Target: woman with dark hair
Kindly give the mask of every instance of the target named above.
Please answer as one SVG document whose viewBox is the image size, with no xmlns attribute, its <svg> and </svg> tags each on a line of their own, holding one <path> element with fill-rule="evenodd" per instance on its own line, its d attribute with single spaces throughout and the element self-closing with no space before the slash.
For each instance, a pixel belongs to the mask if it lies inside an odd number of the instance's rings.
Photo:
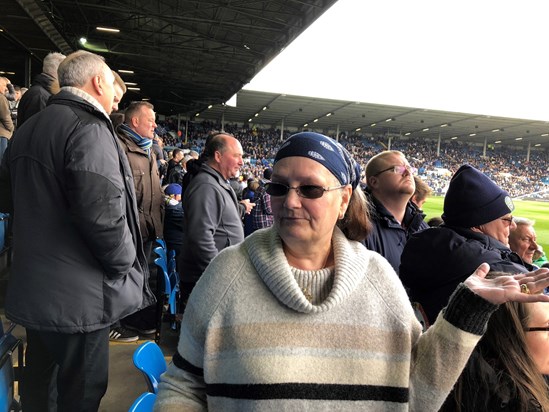
<svg viewBox="0 0 549 412">
<path fill-rule="evenodd" d="M 380 255 L 365 248 L 359 241 L 365 238 L 370 227 L 365 196 L 359 186 L 360 167 L 337 141 L 317 133 L 303 132 L 292 136 L 283 144 L 275 157 L 271 181 L 264 186 L 271 198 L 274 224 L 271 228 L 257 230 L 241 243 L 223 249 L 211 262 L 194 288 L 185 311 L 177 351 L 167 371 L 162 375 L 155 410 L 160 411 L 192 410 L 197 411 L 436 411 L 442 405 L 483 332 L 490 315 L 500 304 L 510 300 L 531 301 L 549 301 L 549 296 L 535 294 L 549 284 L 549 270 L 485 280 L 488 267 L 485 263 L 456 289 L 445 310 L 427 332 L 423 334 L 401 282 L 389 263 Z"/>
<path fill-rule="evenodd" d="M 454 389 L 439 412 L 499 411 L 520 412 L 549 411 L 549 388 L 543 375 L 549 375 L 549 305 L 543 302 L 531 303 L 508 302 L 502 305 L 491 317 L 486 332 L 480 341 L 467 364 Z M 499 272 L 491 272 L 488 277 L 504 276 L 509 274 Z"/>
</svg>

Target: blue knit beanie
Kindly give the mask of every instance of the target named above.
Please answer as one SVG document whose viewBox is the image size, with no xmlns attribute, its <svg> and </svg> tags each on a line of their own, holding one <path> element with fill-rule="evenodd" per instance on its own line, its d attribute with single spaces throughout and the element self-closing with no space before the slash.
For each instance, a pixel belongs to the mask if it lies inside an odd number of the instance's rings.
<svg viewBox="0 0 549 412">
<path fill-rule="evenodd" d="M 174 183 L 170 183 L 172 184 L 168 184 L 165 189 L 164 192 L 166 195 L 181 195 L 182 193 L 182 187 L 180 184 Z"/>
<path fill-rule="evenodd" d="M 514 206 L 509 194 L 498 186 L 490 179 L 480 171 L 469 165 L 462 165 L 451 179 L 444 201 L 444 211 L 442 217 L 446 225 L 459 227 L 470 228 L 485 224 L 506 215 L 514 210 Z"/>
</svg>

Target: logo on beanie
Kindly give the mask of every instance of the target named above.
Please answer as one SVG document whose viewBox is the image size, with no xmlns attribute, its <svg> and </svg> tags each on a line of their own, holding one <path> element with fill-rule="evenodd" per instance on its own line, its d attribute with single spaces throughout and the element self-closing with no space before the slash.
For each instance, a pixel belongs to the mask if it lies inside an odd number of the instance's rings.
<svg viewBox="0 0 549 412">
<path fill-rule="evenodd" d="M 504 200 L 506 205 L 509 209 L 509 211 L 513 211 L 515 207 L 514 208 L 514 204 L 512 200 L 509 196 L 506 196 Z"/>
</svg>

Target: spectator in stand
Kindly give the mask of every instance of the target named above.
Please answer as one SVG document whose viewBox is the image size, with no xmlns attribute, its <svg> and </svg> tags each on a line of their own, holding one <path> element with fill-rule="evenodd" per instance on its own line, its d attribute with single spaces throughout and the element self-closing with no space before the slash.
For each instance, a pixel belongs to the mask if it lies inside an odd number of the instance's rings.
<svg viewBox="0 0 549 412">
<path fill-rule="evenodd" d="M 253 231 L 264 228 L 270 227 L 274 224 L 274 220 L 271 203 L 271 197 L 265 190 L 265 185 L 270 182 L 272 174 L 272 169 L 267 167 L 264 171 L 258 196 L 256 196 L 256 205 L 253 209 L 251 214 L 252 216 L 252 227 Z"/>
<path fill-rule="evenodd" d="M 373 229 L 366 239 L 365 244 L 368 249 L 378 252 L 388 260 L 398 274 L 401 254 L 408 239 L 413 233 L 428 228 L 427 224 L 423 220 L 425 216 L 411 200 L 415 190 L 414 174 L 417 170 L 410 166 L 406 158 L 400 151 L 384 151 L 370 159 L 366 167 L 367 189 L 373 210 L 372 217 Z"/>
<path fill-rule="evenodd" d="M 417 208 L 421 210 L 428 197 L 432 195 L 432 190 L 418 175 L 414 175 L 415 190 L 411 200 L 417 207 Z"/>
<path fill-rule="evenodd" d="M 58 68 L 60 64 L 65 58 L 63 54 L 55 52 L 47 55 L 44 59 L 42 73 L 36 76 L 33 80 L 32 85 L 28 91 L 23 95 L 19 104 L 17 117 L 19 127 L 31 116 L 45 108 L 48 100 L 52 94 L 56 94 L 59 90 L 58 73 Z"/>
<path fill-rule="evenodd" d="M 549 404 L 549 388 L 543 375 L 549 375 L 549 341 L 547 337 L 548 332 L 549 306 L 545 303 L 527 303 L 509 302 L 500 306 L 490 319 L 486 332 L 476 347 L 456 385 L 440 411 L 446 412 L 493 411 L 506 411 L 510 412 L 523 411 L 531 412 L 538 411 L 546 411 Z M 505 273 L 491 272 L 488 277 L 505 276 Z"/>
<path fill-rule="evenodd" d="M 427 316 L 429 323 L 433 324 L 455 287 L 483 262 L 487 262 L 492 270 L 510 273 L 524 273 L 534 268 L 530 265 L 526 266 L 520 257 L 509 249 L 508 239 L 510 230 L 515 227 L 511 213 L 514 209 L 513 203 L 507 192 L 500 188 L 483 173 L 468 165 L 464 165 L 454 174 L 445 198 L 442 217 L 445 223 L 440 227 L 431 228 L 415 234 L 407 242 L 401 257 L 400 277 L 404 285 L 409 291 L 411 301 L 420 303 Z M 446 268 L 441 272 L 442 267 Z"/>
<path fill-rule="evenodd" d="M 113 128 L 116 130 L 117 127 L 124 122 L 124 113 L 119 113 L 119 105 L 127 89 L 126 85 L 117 72 L 113 70 L 113 75 L 115 80 L 114 85 L 114 91 L 115 93 L 113 106 L 111 114 L 109 116 L 113 124 Z"/>
<path fill-rule="evenodd" d="M 242 199 L 246 199 L 253 203 L 257 206 L 256 201 L 256 197 L 259 196 L 258 190 L 260 189 L 260 185 L 257 179 L 251 177 L 248 181 L 247 191 L 243 191 Z M 245 214 L 243 218 L 244 230 L 244 236 L 247 236 L 253 232 L 252 223 L 252 213 L 248 214 Z"/>
<path fill-rule="evenodd" d="M 164 144 L 162 138 L 154 133 L 153 143 L 152 146 L 152 150 L 155 155 L 157 160 L 157 164 L 161 181 L 167 176 L 167 159 L 166 161 L 167 156 L 164 149 Z"/>
<path fill-rule="evenodd" d="M 14 125 L 11 116 L 10 110 L 9 103 L 5 95 L 7 91 L 7 85 L 9 81 L 6 77 L 0 77 L 0 162 L 1 164 L 4 152 L 7 148 L 8 142 L 12 135 L 14 130 Z"/>
<path fill-rule="evenodd" d="M 15 128 L 17 125 L 17 112 L 19 103 L 22 95 L 20 86 L 15 85 L 14 88 L 14 100 L 10 101 L 9 100 L 10 114 Z"/>
<path fill-rule="evenodd" d="M 184 157 L 183 151 L 181 149 L 175 148 L 172 153 L 172 158 L 168 161 L 167 166 L 166 177 L 164 180 L 165 184 L 170 183 L 175 183 L 182 184 L 184 174 L 183 169 L 181 162 Z"/>
<path fill-rule="evenodd" d="M 100 56 L 81 50 L 68 56 L 59 67 L 60 92 L 51 99 L 47 107 L 20 126 L 7 151 L 0 175 L 0 211 L 13 211 L 14 255 L 5 303 L 6 318 L 26 328 L 25 366 L 20 384 L 22 407 L 26 412 L 55 410 L 62 411 L 97 411 L 108 384 L 109 352 L 109 326 L 120 318 L 154 302 L 154 297 L 145 283 L 146 261 L 139 236 L 139 222 L 131 170 L 124 153 L 116 142 L 108 114 L 112 111 L 114 96 L 114 78 L 111 70 Z M 40 201 L 29 201 L 29 192 Z"/>
<path fill-rule="evenodd" d="M 183 242 L 183 224 L 184 212 L 182 206 L 181 200 L 182 186 L 176 183 L 172 183 L 167 185 L 164 192 L 167 196 L 165 208 L 164 229 L 164 239 L 169 250 L 174 250 L 177 257 L 180 253 Z"/>
<path fill-rule="evenodd" d="M 131 102 L 125 111 L 125 122 L 116 128 L 116 132 L 120 143 L 127 156 L 133 175 L 138 207 L 141 238 L 151 274 L 155 268 L 154 263 L 153 249 L 156 239 L 162 237 L 163 231 L 163 218 L 164 196 L 160 184 L 155 155 L 152 150 L 152 140 L 156 126 L 155 119 L 154 106 L 146 101 Z M 137 340 L 138 336 L 135 332 L 142 335 L 149 335 L 156 332 L 155 305 L 152 305 L 121 320 L 121 328 L 112 328 L 110 336 L 111 341 L 129 342 Z"/>
<path fill-rule="evenodd" d="M 535 221 L 520 217 L 515 217 L 513 218 L 515 225 L 510 231 L 509 238 L 509 247 L 514 252 L 527 264 L 533 265 L 533 258 L 534 254 L 538 248 L 538 244 L 536 242 L 536 233 L 534 229 Z"/>
<path fill-rule="evenodd" d="M 211 260 L 222 250 L 229 246 L 240 243 L 244 238 L 242 220 L 245 214 L 249 214 L 254 205 L 248 200 L 238 201 L 235 194 L 228 181 L 233 176 L 237 175 L 243 164 L 242 158 L 243 154 L 241 145 L 237 139 L 224 132 L 212 134 L 207 141 L 203 155 L 203 161 L 199 170 L 185 189 L 183 197 L 184 221 L 184 239 L 178 266 L 185 275 L 181 279 L 181 288 L 182 303 L 185 303 L 196 283 Z"/>
<path fill-rule="evenodd" d="M 357 241 L 365 237 L 369 227 L 367 202 L 359 186 L 360 168 L 345 149 L 331 138 L 306 131 L 290 137 L 277 153 L 271 182 L 265 188 L 272 198 L 275 224 L 272 228 L 255 232 L 242 243 L 224 250 L 213 259 L 192 294 L 184 316 L 177 352 L 161 380 L 155 406 L 156 410 L 275 411 L 437 411 L 444 401 L 485 329 L 491 314 L 505 301 L 549 302 L 549 297 L 539 293 L 549 282 L 549 271 L 485 280 L 488 267 L 483 265 L 455 290 L 444 313 L 428 333 L 422 332 L 402 285 L 391 266 L 378 254 L 367 250 Z"/>
</svg>

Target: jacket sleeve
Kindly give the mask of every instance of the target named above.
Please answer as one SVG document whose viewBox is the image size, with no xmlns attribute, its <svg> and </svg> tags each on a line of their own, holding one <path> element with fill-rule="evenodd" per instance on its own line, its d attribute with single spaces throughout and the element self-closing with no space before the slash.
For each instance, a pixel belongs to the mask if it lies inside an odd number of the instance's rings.
<svg viewBox="0 0 549 412">
<path fill-rule="evenodd" d="M 207 182 L 194 185 L 185 193 L 186 200 L 184 204 L 185 220 L 187 224 L 187 231 L 186 235 L 193 246 L 191 250 L 195 258 L 196 265 L 202 273 L 215 256 L 219 253 L 215 240 L 215 234 L 219 225 L 220 225 L 225 204 L 222 193 L 212 184 Z"/>
<path fill-rule="evenodd" d="M 11 117 L 11 113 L 8 101 L 3 95 L 0 99 L 0 122 L 4 129 L 8 130 L 11 134 L 14 130 L 14 125 Z M 10 137 L 8 136 L 0 136 L 1 137 Z"/>
<path fill-rule="evenodd" d="M 101 264 L 109 277 L 116 278 L 125 276 L 132 267 L 136 257 L 136 251 L 132 236 L 128 226 L 126 210 L 127 195 L 124 189 L 124 178 L 114 137 L 106 125 L 96 123 L 85 125 L 76 130 L 68 140 L 65 151 L 65 177 L 70 216 L 93 254 Z"/>
</svg>

